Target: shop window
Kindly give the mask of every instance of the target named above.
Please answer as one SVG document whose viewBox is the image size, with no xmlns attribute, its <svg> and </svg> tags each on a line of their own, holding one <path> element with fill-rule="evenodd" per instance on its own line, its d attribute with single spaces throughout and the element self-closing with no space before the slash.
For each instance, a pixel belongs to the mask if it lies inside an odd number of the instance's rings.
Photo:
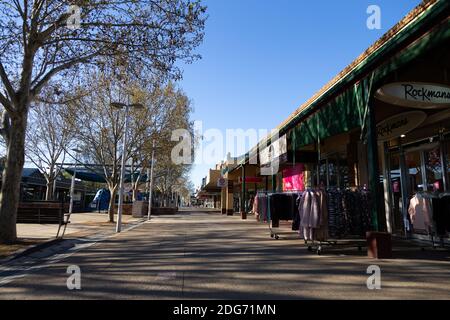
<svg viewBox="0 0 450 320">
<path fill-rule="evenodd" d="M 333 154 L 324 159 L 320 161 L 319 170 L 319 178 L 320 184 L 329 187 L 338 187 L 342 188 L 351 186 L 350 177 L 350 169 L 344 155 L 340 154 Z"/>
<path fill-rule="evenodd" d="M 405 153 L 405 160 L 407 176 L 407 180 L 408 186 L 407 184 L 408 195 L 410 196 L 414 195 L 418 191 L 423 191 L 424 189 L 422 174 L 421 165 L 421 158 L 420 151 L 416 151 L 412 152 Z"/>
<path fill-rule="evenodd" d="M 401 182 L 400 157 L 399 153 L 393 153 L 390 157 L 390 166 L 389 164 L 390 170 L 391 196 L 393 223 L 393 227 L 396 231 L 400 231 L 403 229 L 402 212 L 402 205 Z"/>
<path fill-rule="evenodd" d="M 444 188 L 443 183 L 443 175 L 441 158 L 440 149 L 439 147 L 428 150 L 424 152 L 426 173 L 427 185 L 429 191 L 443 191 Z"/>
</svg>

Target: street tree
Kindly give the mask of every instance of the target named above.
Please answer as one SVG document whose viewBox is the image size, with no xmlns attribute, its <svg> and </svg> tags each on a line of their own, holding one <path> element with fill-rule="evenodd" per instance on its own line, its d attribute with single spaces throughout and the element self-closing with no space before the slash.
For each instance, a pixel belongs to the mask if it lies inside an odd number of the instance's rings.
<svg viewBox="0 0 450 320">
<path fill-rule="evenodd" d="M 175 130 L 182 130 L 188 132 L 193 142 L 194 127 L 190 118 L 192 110 L 191 102 L 187 96 L 179 89 L 170 84 L 165 89 L 165 107 L 169 109 L 168 118 L 165 124 L 165 130 L 159 134 L 159 142 L 157 155 L 157 161 L 155 169 L 156 176 L 155 183 L 155 189 L 160 192 L 163 198 L 164 205 L 168 205 L 168 199 L 171 197 L 172 193 L 189 182 L 189 178 L 187 176 L 193 166 L 188 163 L 177 163 L 173 161 L 172 154 L 175 147 L 179 142 L 177 141 L 172 141 L 172 135 Z M 191 145 L 191 156 L 193 153 L 194 145 Z"/>
<path fill-rule="evenodd" d="M 26 136 L 26 158 L 40 170 L 46 179 L 46 189 L 45 200 L 53 200 L 53 196 L 54 192 L 53 187 L 55 181 L 62 171 L 62 165 L 66 158 L 67 150 L 71 149 L 74 142 L 73 136 L 75 131 L 71 126 L 72 124 L 68 117 L 68 113 L 64 106 L 56 104 L 50 104 L 43 102 L 37 102 L 30 111 L 29 120 Z"/>
<path fill-rule="evenodd" d="M 175 62 L 182 60 L 189 63 L 199 57 L 193 51 L 202 42 L 206 8 L 197 0 L 108 0 L 0 0 L 0 103 L 3 108 L 2 112 L 0 132 L 5 140 L 6 150 L 6 158 L 0 194 L 0 243 L 13 243 L 16 239 L 16 216 L 19 198 L 20 179 L 25 159 L 25 139 L 29 107 L 51 80 L 59 80 L 57 90 L 71 90 L 74 79 L 87 70 L 98 67 L 100 62 L 108 64 L 118 60 L 126 62 L 128 72 L 137 78 L 159 76 L 179 78 L 182 73 Z"/>
<path fill-rule="evenodd" d="M 140 100 L 141 97 L 133 95 L 136 90 L 133 86 L 117 86 L 114 80 L 101 74 L 91 75 L 91 82 L 87 83 L 85 87 L 81 89 L 88 93 L 80 94 L 81 98 L 72 101 L 66 106 L 70 113 L 68 118 L 71 119 L 74 137 L 82 152 L 83 162 L 87 164 L 86 168 L 103 176 L 111 195 L 108 212 L 110 222 L 114 222 L 115 204 L 115 197 L 119 188 L 121 159 L 124 155 L 127 162 L 135 156 L 136 152 L 143 148 L 145 132 L 150 124 L 150 120 L 148 107 L 141 110 L 130 109 L 130 119 L 127 134 L 127 144 L 125 150 L 121 147 L 124 136 L 124 128 L 125 122 L 124 111 L 111 106 L 111 102 L 140 103 L 144 105 L 145 101 Z"/>
</svg>

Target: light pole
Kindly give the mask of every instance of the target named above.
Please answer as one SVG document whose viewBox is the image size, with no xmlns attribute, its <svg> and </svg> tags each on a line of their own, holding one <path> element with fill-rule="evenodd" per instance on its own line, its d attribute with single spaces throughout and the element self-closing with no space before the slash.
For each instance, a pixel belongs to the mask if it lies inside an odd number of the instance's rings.
<svg viewBox="0 0 450 320">
<path fill-rule="evenodd" d="M 70 195 L 69 214 L 69 218 L 72 213 L 73 211 L 74 196 L 75 190 L 75 180 L 77 172 L 78 154 L 82 152 L 78 149 L 73 149 L 71 150 L 75 152 L 75 161 L 74 174 L 72 175 L 71 184 Z"/>
<path fill-rule="evenodd" d="M 128 129 L 129 115 L 129 109 L 132 108 L 140 109 L 144 108 L 142 104 L 126 104 L 114 102 L 115 103 L 111 103 L 111 107 L 119 109 L 125 108 L 125 120 L 123 138 L 123 143 L 121 165 L 120 180 L 119 193 L 118 214 L 116 228 L 116 233 L 120 233 L 121 229 L 123 209 L 123 203 L 124 183 L 125 175 L 126 155 L 127 133 Z"/>
<path fill-rule="evenodd" d="M 148 220 L 152 219 L 151 218 L 152 202 L 152 198 L 153 180 L 153 176 L 155 152 L 155 140 L 153 140 L 152 147 L 152 155 L 151 162 L 150 177 L 149 194 L 148 213 Z"/>
</svg>

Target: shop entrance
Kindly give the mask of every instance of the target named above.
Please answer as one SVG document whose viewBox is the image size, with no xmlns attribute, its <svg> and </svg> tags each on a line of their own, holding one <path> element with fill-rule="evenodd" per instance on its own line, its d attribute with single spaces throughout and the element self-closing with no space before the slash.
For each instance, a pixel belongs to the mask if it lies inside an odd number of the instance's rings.
<svg viewBox="0 0 450 320">
<path fill-rule="evenodd" d="M 393 233 L 406 235 L 412 232 L 411 222 L 408 213 L 408 208 L 410 200 L 417 192 L 442 192 L 447 191 L 448 172 L 450 168 L 448 164 L 448 154 L 446 151 L 449 141 L 445 140 L 439 141 L 438 137 L 415 143 L 406 145 L 401 144 L 389 150 L 386 172 L 388 176 L 389 186 L 390 189 L 388 193 L 390 196 L 389 203 L 391 210 L 391 221 Z"/>
</svg>

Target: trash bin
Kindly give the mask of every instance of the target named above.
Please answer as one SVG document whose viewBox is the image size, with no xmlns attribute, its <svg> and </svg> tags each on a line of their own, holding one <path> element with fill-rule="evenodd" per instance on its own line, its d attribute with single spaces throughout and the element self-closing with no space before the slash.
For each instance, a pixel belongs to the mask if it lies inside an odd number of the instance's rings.
<svg viewBox="0 0 450 320">
<path fill-rule="evenodd" d="M 390 233 L 378 232 L 367 232 L 366 235 L 368 250 L 368 257 L 375 259 L 392 259 L 392 237 Z"/>
</svg>

